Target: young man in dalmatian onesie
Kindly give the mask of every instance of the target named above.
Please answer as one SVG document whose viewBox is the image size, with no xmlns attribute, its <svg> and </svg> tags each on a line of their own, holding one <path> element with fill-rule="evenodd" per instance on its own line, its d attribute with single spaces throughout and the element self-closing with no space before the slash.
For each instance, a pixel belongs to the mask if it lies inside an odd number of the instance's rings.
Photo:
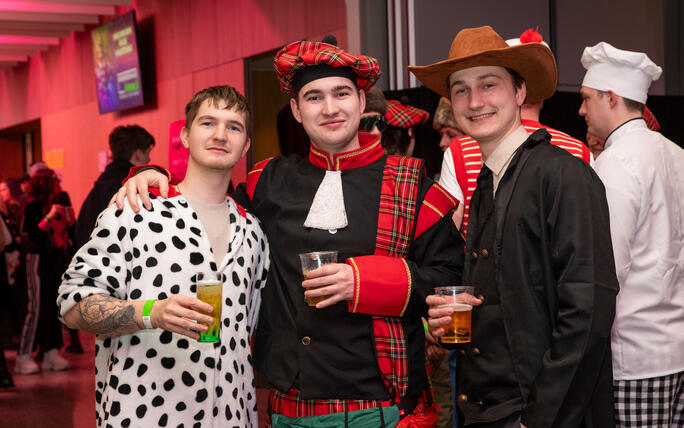
<svg viewBox="0 0 684 428">
<path fill-rule="evenodd" d="M 258 316 L 261 289 L 265 282 L 269 262 L 268 245 L 258 220 L 226 195 L 232 169 L 249 148 L 247 132 L 250 115 L 246 99 L 231 86 L 217 86 L 199 91 L 186 106 L 186 124 L 181 133 L 182 143 L 190 150 L 186 177 L 171 192 L 169 199 L 153 198 L 152 209 L 136 213 L 127 205 L 122 211 L 111 205 L 101 215 L 89 242 L 79 250 L 63 277 L 58 300 L 61 318 L 68 326 L 97 334 L 96 349 L 96 402 L 98 426 L 186 426 L 257 427 L 258 419 L 249 343 L 253 325 Z M 195 279 L 198 272 L 220 272 L 224 281 L 220 343 L 199 343 L 199 336 L 212 321 L 211 306 L 196 299 Z M 149 318 L 142 316 L 151 303 Z"/>
</svg>

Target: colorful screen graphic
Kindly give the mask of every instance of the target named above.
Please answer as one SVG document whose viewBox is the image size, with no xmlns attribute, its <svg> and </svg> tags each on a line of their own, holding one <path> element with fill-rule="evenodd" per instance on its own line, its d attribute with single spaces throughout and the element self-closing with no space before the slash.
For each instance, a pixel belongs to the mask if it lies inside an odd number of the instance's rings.
<svg viewBox="0 0 684 428">
<path fill-rule="evenodd" d="M 110 22 L 91 31 L 93 44 L 94 64 L 100 114 L 139 106 L 144 104 L 138 50 L 137 45 L 135 11 L 131 11 Z"/>
</svg>

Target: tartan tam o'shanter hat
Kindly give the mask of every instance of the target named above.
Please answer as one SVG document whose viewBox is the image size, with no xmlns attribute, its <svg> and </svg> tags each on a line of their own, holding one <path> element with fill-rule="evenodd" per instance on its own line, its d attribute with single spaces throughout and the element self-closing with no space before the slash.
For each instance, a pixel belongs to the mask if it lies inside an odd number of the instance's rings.
<svg viewBox="0 0 684 428">
<path fill-rule="evenodd" d="M 290 94 L 294 94 L 303 86 L 301 76 L 305 73 L 312 72 L 308 77 L 307 83 L 318 78 L 340 75 L 354 79 L 356 86 L 361 89 L 366 90 L 370 89 L 381 75 L 380 69 L 377 59 L 369 56 L 352 54 L 334 45 L 322 42 L 304 41 L 298 41 L 283 47 L 276 55 L 274 59 L 274 65 L 276 73 L 282 92 Z"/>
<path fill-rule="evenodd" d="M 409 66 L 409 70 L 427 87 L 442 96 L 449 98 L 448 78 L 454 72 L 470 68 L 484 66 L 499 66 L 514 70 L 525 80 L 527 93 L 525 103 L 532 103 L 539 102 L 553 95 L 557 80 L 557 72 L 555 58 L 550 49 L 541 43 L 524 43 L 514 46 L 509 46 L 504 39 L 489 26 L 461 30 L 455 37 L 449 50 L 448 59 L 426 66 Z"/>
<path fill-rule="evenodd" d="M 429 114 L 427 111 L 408 105 L 403 104 L 395 100 L 387 100 L 388 107 L 385 117 L 387 119 L 388 125 L 401 128 L 409 128 L 421 123 L 426 123 L 429 118 Z"/>
</svg>

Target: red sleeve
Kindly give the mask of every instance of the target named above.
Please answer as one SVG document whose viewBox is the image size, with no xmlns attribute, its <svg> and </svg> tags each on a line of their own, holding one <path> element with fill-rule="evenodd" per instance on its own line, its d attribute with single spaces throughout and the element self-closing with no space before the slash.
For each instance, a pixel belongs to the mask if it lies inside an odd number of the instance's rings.
<svg viewBox="0 0 684 428">
<path fill-rule="evenodd" d="M 428 229 L 442 218 L 450 213 L 452 209 L 458 206 L 459 202 L 445 189 L 440 185 L 435 183 L 429 189 L 421 205 L 416 223 L 415 239 L 422 235 Z"/>
<path fill-rule="evenodd" d="M 354 292 L 352 300 L 348 302 L 349 312 L 385 316 L 402 316 L 405 311 L 411 296 L 412 286 L 411 274 L 407 262 L 401 258 L 377 255 L 370 255 L 350 258 L 345 261 L 352 267 L 354 275 Z"/>
<path fill-rule="evenodd" d="M 267 163 L 273 159 L 272 157 L 259 162 L 252 168 L 248 174 L 246 184 L 246 190 L 250 200 L 253 199 L 254 192 L 259 179 L 261 174 Z"/>
<path fill-rule="evenodd" d="M 467 187 L 468 189 L 467 172 L 465 166 L 465 161 L 464 161 L 461 143 L 461 138 L 465 137 L 461 137 L 453 140 L 449 146 L 451 150 L 453 164 L 457 181 L 463 192 L 465 198 L 465 194 Z"/>
<path fill-rule="evenodd" d="M 152 164 L 145 165 L 135 166 L 131 168 L 127 177 L 123 180 L 121 184 L 124 185 L 126 181 L 135 176 L 140 170 L 145 169 L 153 168 L 161 173 L 166 173 L 169 180 L 169 184 L 173 185 L 178 184 L 181 180 L 170 172 L 170 171 L 163 167 L 158 165 Z"/>
</svg>

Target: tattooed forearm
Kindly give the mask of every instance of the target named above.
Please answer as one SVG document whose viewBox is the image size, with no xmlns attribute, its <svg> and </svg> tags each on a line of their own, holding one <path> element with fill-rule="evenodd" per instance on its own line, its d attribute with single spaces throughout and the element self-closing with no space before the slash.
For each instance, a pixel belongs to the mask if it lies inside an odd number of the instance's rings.
<svg viewBox="0 0 684 428">
<path fill-rule="evenodd" d="M 86 331 L 107 337 L 115 337 L 124 334 L 132 333 L 139 330 L 144 327 L 137 323 L 135 315 L 135 308 L 132 302 L 121 300 L 110 296 L 100 295 L 93 295 L 82 300 L 77 306 L 80 319 L 78 320 L 79 328 Z"/>
</svg>

